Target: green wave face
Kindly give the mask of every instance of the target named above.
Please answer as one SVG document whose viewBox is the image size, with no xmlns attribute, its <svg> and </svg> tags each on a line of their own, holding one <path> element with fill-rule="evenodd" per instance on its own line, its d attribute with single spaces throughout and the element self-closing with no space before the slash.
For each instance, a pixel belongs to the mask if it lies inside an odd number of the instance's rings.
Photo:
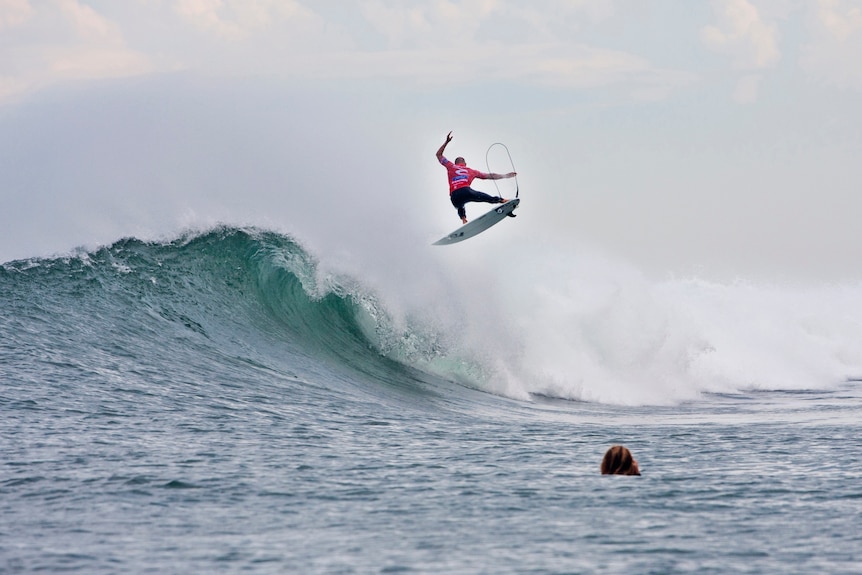
<svg viewBox="0 0 862 575">
<path fill-rule="evenodd" d="M 159 243 L 126 238 L 104 248 L 67 257 L 15 261 L 0 268 L 0 279 L 7 311 L 3 320 L 13 332 L 15 317 L 31 325 L 38 320 L 51 327 L 43 333 L 30 335 L 44 340 L 57 339 L 53 347 L 81 357 L 94 354 L 123 356 L 123 369 L 164 374 L 164 367 L 198 365 L 202 373 L 230 371 L 253 380 L 262 370 L 277 377 L 331 385 L 336 382 L 377 394 L 381 386 L 413 390 L 442 383 L 426 369 L 416 369 L 440 359 L 439 336 L 407 326 L 396 327 L 377 297 L 356 279 L 321 274 L 317 261 L 293 238 L 269 231 L 223 227 Z M 51 341 L 42 341 L 40 345 L 51 347 Z"/>
</svg>

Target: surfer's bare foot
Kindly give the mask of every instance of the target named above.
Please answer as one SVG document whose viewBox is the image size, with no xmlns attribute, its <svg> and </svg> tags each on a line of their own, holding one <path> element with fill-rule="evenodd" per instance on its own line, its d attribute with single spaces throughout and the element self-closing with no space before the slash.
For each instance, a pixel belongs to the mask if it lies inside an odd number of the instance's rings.
<svg viewBox="0 0 862 575">
<path fill-rule="evenodd" d="M 501 204 L 506 203 L 510 200 L 503 198 L 499 198 L 499 203 Z"/>
<path fill-rule="evenodd" d="M 462 217 L 464 218 L 461 218 L 462 222 L 462 224 L 466 224 L 468 223 L 468 219 L 467 221 L 466 217 Z"/>
</svg>

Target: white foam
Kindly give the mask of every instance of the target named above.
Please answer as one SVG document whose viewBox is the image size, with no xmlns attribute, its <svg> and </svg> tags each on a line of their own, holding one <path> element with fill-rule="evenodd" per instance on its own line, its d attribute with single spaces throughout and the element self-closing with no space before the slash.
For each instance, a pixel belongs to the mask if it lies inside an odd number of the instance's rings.
<svg viewBox="0 0 862 575">
<path fill-rule="evenodd" d="M 398 272 L 397 252 L 393 252 L 389 271 L 369 270 L 388 313 L 398 337 L 433 338 L 441 356 L 432 362 L 420 352 L 401 359 L 455 379 L 465 379 L 464 361 L 481 366 L 471 372 L 475 383 L 492 392 L 518 398 L 541 394 L 570 399 L 632 405 L 671 404 L 692 399 L 705 392 L 732 393 L 750 390 L 811 389 L 833 386 L 862 373 L 862 311 L 862 284 L 800 286 L 744 282 L 718 283 L 695 278 L 652 280 L 632 266 L 604 256 L 525 246 L 508 252 L 505 261 L 495 258 L 463 259 L 464 253 L 426 259 L 423 273 L 406 277 Z"/>
</svg>

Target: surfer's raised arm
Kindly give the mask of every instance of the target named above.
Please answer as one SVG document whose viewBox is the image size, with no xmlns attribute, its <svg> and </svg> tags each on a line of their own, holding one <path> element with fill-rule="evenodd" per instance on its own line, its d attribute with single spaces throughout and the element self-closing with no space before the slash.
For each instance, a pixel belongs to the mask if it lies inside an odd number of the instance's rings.
<svg viewBox="0 0 862 575">
<path fill-rule="evenodd" d="M 436 153 L 436 156 L 438 159 L 442 158 L 445 149 L 448 144 L 452 139 L 452 132 L 450 131 L 447 136 L 445 141 L 441 146 Z"/>
<path fill-rule="evenodd" d="M 477 175 L 476 177 L 480 179 L 496 180 L 503 179 L 514 178 L 517 174 L 515 171 L 504 174 L 490 173 Z"/>
</svg>

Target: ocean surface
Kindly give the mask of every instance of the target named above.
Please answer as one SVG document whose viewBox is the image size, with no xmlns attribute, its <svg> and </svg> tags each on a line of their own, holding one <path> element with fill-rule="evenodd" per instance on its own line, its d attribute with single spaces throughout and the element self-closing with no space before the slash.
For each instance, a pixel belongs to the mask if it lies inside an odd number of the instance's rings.
<svg viewBox="0 0 862 575">
<path fill-rule="evenodd" d="M 329 263 L 286 233 L 252 228 L 219 227 L 157 242 L 130 238 L 60 257 L 25 259 L 0 265 L 0 573 L 595 573 L 861 573 L 862 556 L 862 285 L 786 286 L 676 279 L 656 282 L 604 261 L 536 258 L 518 268 L 480 267 L 470 279 L 482 298 L 433 265 L 422 278 L 411 272 L 394 285 L 378 272 Z M 605 449 L 626 444 L 641 464 L 641 477 L 601 477 L 598 467 Z"/>
</svg>

